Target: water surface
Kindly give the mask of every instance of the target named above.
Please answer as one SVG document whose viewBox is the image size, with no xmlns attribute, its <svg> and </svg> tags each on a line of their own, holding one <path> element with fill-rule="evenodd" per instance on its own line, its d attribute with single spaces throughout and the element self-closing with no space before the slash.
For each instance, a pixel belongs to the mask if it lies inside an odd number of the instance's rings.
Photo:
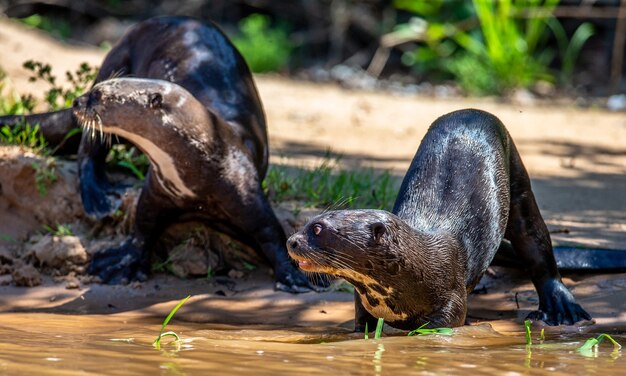
<svg viewBox="0 0 626 376">
<path fill-rule="evenodd" d="M 435 335 L 416 337 L 390 336 L 377 340 L 367 340 L 338 328 L 294 328 L 223 326 L 180 322 L 175 319 L 168 328 L 177 332 L 183 339 L 179 347 L 165 342 L 161 350 L 157 350 L 151 345 L 160 327 L 160 319 L 148 319 L 129 315 L 71 315 L 24 313 L 0 313 L 0 374 L 102 375 L 154 374 L 169 375 L 208 374 L 245 374 L 266 375 L 286 374 L 339 375 L 392 375 L 415 374 L 431 375 L 476 374 L 508 375 L 525 374 L 614 375 L 623 374 L 626 364 L 621 351 L 615 352 L 609 343 L 603 343 L 598 352 L 582 354 L 575 349 L 594 334 L 571 334 L 548 338 L 542 345 L 536 339 L 532 347 L 526 348 L 523 334 L 499 334 L 486 325 L 460 328 L 451 337 Z M 614 338 L 626 344 L 626 336 L 616 332 Z"/>
</svg>

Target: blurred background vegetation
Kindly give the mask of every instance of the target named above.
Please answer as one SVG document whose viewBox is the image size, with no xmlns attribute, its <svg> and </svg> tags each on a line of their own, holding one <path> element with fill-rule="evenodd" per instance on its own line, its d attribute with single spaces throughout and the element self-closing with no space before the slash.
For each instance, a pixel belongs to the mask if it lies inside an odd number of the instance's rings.
<svg viewBox="0 0 626 376">
<path fill-rule="evenodd" d="M 444 87 L 454 94 L 510 96 L 520 90 L 535 96 L 607 96 L 625 88 L 622 78 L 624 42 L 615 36 L 624 33 L 619 7 L 624 8 L 621 14 L 626 18 L 626 1 L 614 0 L 368 0 L 199 0 L 182 2 L 169 0 L 87 0 L 83 1 L 55 0 L 38 1 L 0 0 L 0 12 L 33 27 L 39 28 L 71 43 L 86 43 L 109 48 L 129 26 L 140 20 L 159 15 L 188 15 L 216 21 L 231 37 L 255 72 L 276 72 L 298 78 L 320 81 L 338 81 L 348 86 L 371 88 L 392 87 L 417 93 Z"/>
</svg>

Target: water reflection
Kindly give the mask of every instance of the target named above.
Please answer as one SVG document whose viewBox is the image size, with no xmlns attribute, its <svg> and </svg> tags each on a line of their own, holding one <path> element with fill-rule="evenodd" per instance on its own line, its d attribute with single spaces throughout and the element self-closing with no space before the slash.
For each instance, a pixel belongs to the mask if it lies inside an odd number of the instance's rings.
<svg viewBox="0 0 626 376">
<path fill-rule="evenodd" d="M 597 351 L 586 354 L 577 353 L 576 349 L 594 334 L 556 336 L 527 349 L 523 332 L 516 335 L 503 335 L 492 330 L 487 326 L 466 327 L 455 330 L 454 336 L 391 336 L 376 340 L 365 340 L 353 334 L 333 328 L 269 328 L 211 327 L 203 324 L 175 323 L 171 326 L 183 339 L 179 347 L 163 342 L 161 351 L 154 349 L 151 344 L 159 330 L 159 321 L 129 316 L 79 316 L 40 314 L 1 314 L 0 319 L 0 374 L 109 374 L 113 375 L 144 374 L 184 375 L 191 374 L 252 374 L 258 375 L 307 374 L 401 375 L 405 374 L 442 375 L 477 374 L 497 375 L 534 374 L 592 374 L 621 375 L 626 364 L 620 351 L 614 352 L 611 343 L 604 342 Z M 613 338 L 626 344 L 626 337 L 620 334 Z"/>
</svg>

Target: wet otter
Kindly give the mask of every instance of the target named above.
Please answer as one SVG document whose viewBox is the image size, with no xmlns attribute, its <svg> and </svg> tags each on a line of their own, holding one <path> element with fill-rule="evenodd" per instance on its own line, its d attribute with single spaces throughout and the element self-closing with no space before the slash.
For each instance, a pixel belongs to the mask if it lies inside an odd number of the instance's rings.
<svg viewBox="0 0 626 376">
<path fill-rule="evenodd" d="M 120 246 L 96 254 L 88 270 L 109 284 L 143 278 L 147 272 L 149 250 L 163 228 L 174 221 L 190 217 L 199 217 L 212 226 L 237 237 L 261 250 L 274 269 L 277 289 L 294 292 L 309 291 L 314 288 L 288 257 L 285 246 L 285 235 L 260 186 L 268 167 L 268 140 L 263 109 L 249 69 L 240 54 L 228 39 L 215 25 L 184 17 L 159 17 L 136 24 L 106 56 L 91 92 L 76 101 L 74 108 L 52 113 L 27 116 L 26 121 L 41 123 L 42 134 L 53 144 L 61 143 L 69 130 L 78 125 L 77 117 L 93 131 L 83 133 L 78 152 L 81 195 L 86 212 L 96 218 L 101 219 L 115 212 L 119 204 L 120 191 L 109 183 L 105 173 L 105 160 L 110 147 L 104 141 L 106 132 L 114 133 L 133 143 L 147 154 L 151 161 L 151 169 L 139 199 L 134 234 Z M 0 124 L 14 123 L 22 117 L 0 117 Z M 75 151 L 76 144 L 70 142 L 65 147 Z"/>
<path fill-rule="evenodd" d="M 568 324 L 591 319 L 590 315 L 578 304 L 562 282 L 552 252 L 550 237 L 532 193 L 529 178 L 514 144 L 503 124 L 494 116 L 484 111 L 468 109 L 450 113 L 439 118 L 432 124 L 420 145 L 404 179 L 392 213 L 376 210 L 329 211 L 310 220 L 303 229 L 288 239 L 288 251 L 303 270 L 338 275 L 351 282 L 355 288 L 355 330 L 363 331 L 367 322 L 372 328 L 376 317 L 383 317 L 388 324 L 401 329 L 413 329 L 428 322 L 430 327 L 459 326 L 465 322 L 467 297 L 488 267 L 504 238 L 509 240 L 518 257 L 524 262 L 539 296 L 539 309 L 529 314 L 529 318 L 543 321 L 550 325 Z"/>
</svg>

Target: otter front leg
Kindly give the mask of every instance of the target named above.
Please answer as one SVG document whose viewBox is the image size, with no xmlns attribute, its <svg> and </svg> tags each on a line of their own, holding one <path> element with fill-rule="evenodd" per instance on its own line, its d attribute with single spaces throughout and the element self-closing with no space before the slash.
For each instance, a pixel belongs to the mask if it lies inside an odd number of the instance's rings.
<svg viewBox="0 0 626 376">
<path fill-rule="evenodd" d="M 534 320 L 540 320 L 545 322 L 549 325 L 571 325 L 579 321 L 592 319 L 590 315 L 577 303 L 571 293 L 562 282 L 553 254 L 549 232 L 540 213 L 530 186 L 530 180 L 518 154 L 513 144 L 511 154 L 511 203 L 505 238 L 510 240 L 515 251 L 519 255 L 528 271 L 539 296 L 539 309 L 530 313 L 527 318 Z"/>
<path fill-rule="evenodd" d="M 112 186 L 106 176 L 105 169 L 106 165 L 105 160 L 109 150 L 102 140 L 100 134 L 93 137 L 86 131 L 83 135 L 81 144 L 79 150 L 79 180 L 82 203 L 86 213 L 96 219 L 100 220 L 112 214 L 118 209 L 121 204 L 121 193 Z"/>
<path fill-rule="evenodd" d="M 257 250 L 268 260 L 274 271 L 275 277 L 275 289 L 293 293 L 307 292 L 313 290 L 319 290 L 296 266 L 288 255 L 286 247 L 286 236 L 262 190 L 257 180 L 249 176 L 240 178 L 246 183 L 245 189 L 238 187 L 222 187 L 218 190 L 222 196 L 219 200 L 222 211 L 229 223 L 242 234 L 246 234 L 248 239 L 254 241 Z"/>
<path fill-rule="evenodd" d="M 110 248 L 95 254 L 92 259 L 88 268 L 88 273 L 100 277 L 101 281 L 108 284 L 115 284 L 126 283 L 136 280 L 142 281 L 147 279 L 150 269 L 150 251 L 165 227 L 179 215 L 166 197 L 155 194 L 151 187 L 144 187 L 138 201 L 133 232 L 120 246 Z"/>
</svg>

